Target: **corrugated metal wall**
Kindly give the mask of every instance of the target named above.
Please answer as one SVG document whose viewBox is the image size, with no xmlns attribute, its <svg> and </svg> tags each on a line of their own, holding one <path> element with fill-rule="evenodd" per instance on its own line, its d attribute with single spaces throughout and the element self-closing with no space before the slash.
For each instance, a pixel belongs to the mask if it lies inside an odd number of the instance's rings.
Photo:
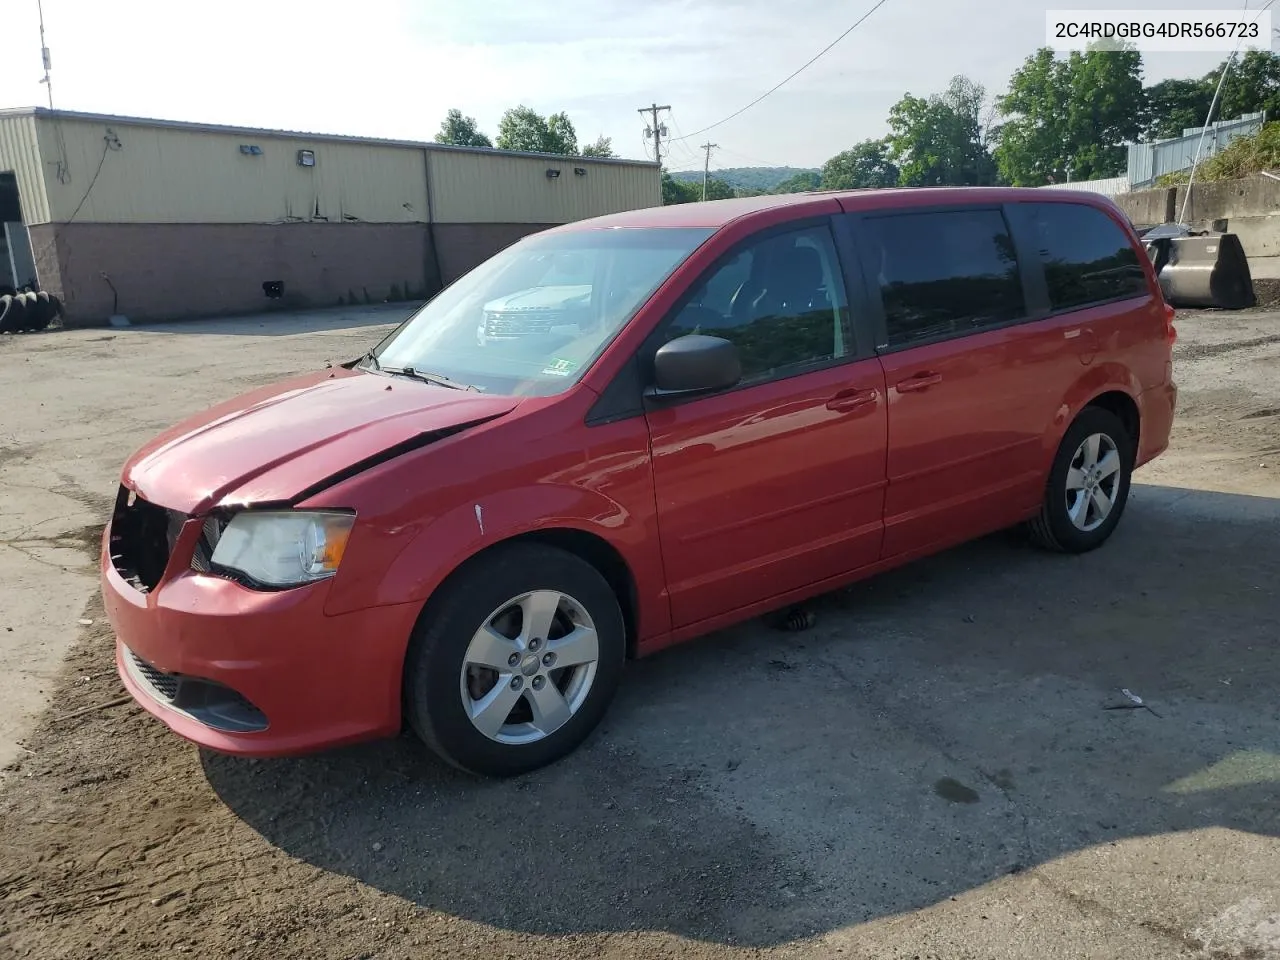
<svg viewBox="0 0 1280 960">
<path fill-rule="evenodd" d="M 238 132 L 131 121 L 125 118 L 52 115 L 2 118 L 15 151 L 28 158 L 19 185 L 33 204 L 32 222 L 149 223 L 426 222 L 429 216 L 442 223 L 556 224 L 661 203 L 661 174 L 655 165 L 435 148 L 411 143 L 376 143 L 270 132 Z M 298 150 L 313 150 L 316 165 L 306 168 L 297 163 Z M 33 186 L 27 181 L 42 168 L 46 175 Z M 427 187 L 428 169 L 432 180 L 430 214 Z M 32 158 L 31 142 L 38 143 L 39 159 Z M 246 154 L 241 147 L 260 148 L 260 154 Z M 559 169 L 560 177 L 548 178 L 547 169 Z"/>
<path fill-rule="evenodd" d="M 42 168 L 38 144 L 35 118 L 30 115 L 0 115 L 0 172 L 11 172 L 15 174 L 20 196 L 23 218 L 28 224 L 50 222 L 50 213 L 46 199 L 45 172 Z M 55 176 L 56 170 L 50 168 L 50 178 Z"/>
<path fill-rule="evenodd" d="M 60 117 L 37 117 L 39 149 L 48 170 L 63 160 L 70 175 L 61 179 L 46 177 L 51 220 L 106 223 L 262 223 L 355 221 L 373 223 L 425 222 L 427 215 L 425 164 L 419 148 L 260 134 L 245 134 Z M 315 167 L 298 166 L 297 153 L 303 149 L 315 151 Z M 242 154 L 241 145 L 260 147 L 261 155 Z"/>
<path fill-rule="evenodd" d="M 1198 148 L 1200 163 L 1221 151 L 1236 137 L 1254 134 L 1261 128 L 1265 120 L 1265 113 L 1254 113 L 1231 120 L 1217 122 L 1208 127 L 1201 144 L 1201 131 L 1206 128 L 1187 128 L 1182 136 L 1150 143 L 1129 144 L 1127 176 L 1132 189 L 1140 189 L 1152 185 L 1160 176 L 1189 169 L 1195 163 Z"/>
<path fill-rule="evenodd" d="M 577 157 L 534 157 L 495 153 L 428 149 L 428 162 L 432 185 L 433 219 L 442 223 L 520 223 L 557 224 L 627 210 L 658 205 L 661 201 L 661 174 L 656 165 L 608 163 Z M 556 179 L 547 177 L 548 169 L 560 171 Z"/>
</svg>

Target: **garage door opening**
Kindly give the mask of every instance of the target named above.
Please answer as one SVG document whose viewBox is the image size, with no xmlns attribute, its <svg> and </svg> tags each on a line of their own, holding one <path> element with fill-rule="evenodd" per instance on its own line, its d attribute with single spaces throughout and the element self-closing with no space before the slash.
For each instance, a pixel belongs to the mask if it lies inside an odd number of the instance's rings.
<svg viewBox="0 0 1280 960">
<path fill-rule="evenodd" d="M 28 230 L 22 218 L 20 197 L 16 177 L 12 172 L 0 172 L 0 294 L 9 293 L 26 288 L 39 290 L 38 278 Z"/>
</svg>

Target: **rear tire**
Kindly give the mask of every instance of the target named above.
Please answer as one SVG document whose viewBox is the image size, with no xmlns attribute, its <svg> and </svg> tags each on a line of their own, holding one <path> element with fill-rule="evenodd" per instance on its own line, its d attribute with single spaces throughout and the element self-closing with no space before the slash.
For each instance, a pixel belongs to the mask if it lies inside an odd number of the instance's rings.
<svg viewBox="0 0 1280 960">
<path fill-rule="evenodd" d="M 406 720 L 423 742 L 450 764 L 479 775 L 505 777 L 521 774 L 554 762 L 574 750 L 601 720 L 616 690 L 625 658 L 625 626 L 618 600 L 605 578 L 591 565 L 573 553 L 537 544 L 512 544 L 485 555 L 454 576 L 428 604 L 413 633 L 405 666 L 404 693 Z"/>
<path fill-rule="evenodd" d="M 12 333 L 17 333 L 25 330 L 28 322 L 27 316 L 28 304 L 24 294 L 16 294 L 10 298 L 9 309 L 5 312 L 4 325 L 4 331 Z"/>
<path fill-rule="evenodd" d="M 1127 502 L 1135 455 L 1134 443 L 1119 418 L 1101 407 L 1085 407 L 1067 430 L 1052 464 L 1040 513 L 1028 526 L 1033 542 L 1046 549 L 1067 553 L 1083 553 L 1101 546 L 1112 534 L 1120 520 Z"/>
<path fill-rule="evenodd" d="M 31 330 L 46 330 L 56 315 L 56 309 L 49 294 L 43 291 L 34 293 L 35 300 L 34 304 L 29 304 L 29 311 L 34 308 L 34 320 Z"/>
</svg>

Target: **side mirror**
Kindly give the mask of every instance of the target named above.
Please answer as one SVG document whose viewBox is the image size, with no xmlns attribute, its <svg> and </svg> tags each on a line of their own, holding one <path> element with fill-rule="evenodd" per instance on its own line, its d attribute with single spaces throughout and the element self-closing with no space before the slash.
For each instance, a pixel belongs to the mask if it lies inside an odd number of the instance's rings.
<svg viewBox="0 0 1280 960">
<path fill-rule="evenodd" d="M 741 364 L 736 345 L 722 338 L 694 334 L 676 338 L 659 348 L 654 356 L 655 384 L 648 394 L 656 398 L 724 389 L 737 384 L 741 378 Z"/>
</svg>

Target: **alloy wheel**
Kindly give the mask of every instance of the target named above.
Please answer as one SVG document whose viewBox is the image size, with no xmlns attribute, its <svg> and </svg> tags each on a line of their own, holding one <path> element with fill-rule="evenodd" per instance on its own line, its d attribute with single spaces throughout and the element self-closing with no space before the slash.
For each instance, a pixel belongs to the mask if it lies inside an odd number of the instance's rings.
<svg viewBox="0 0 1280 960">
<path fill-rule="evenodd" d="M 1085 438 L 1075 452 L 1069 466 L 1066 481 L 1066 504 L 1068 516 L 1075 527 L 1083 532 L 1090 532 L 1101 526 L 1113 510 L 1119 489 L 1122 463 L 1120 453 L 1114 440 L 1105 433 L 1094 433 Z"/>
<path fill-rule="evenodd" d="M 585 703 L 595 678 L 600 652 L 596 627 L 583 605 L 567 594 L 552 590 L 537 590 L 515 597 L 494 610 L 475 632 L 464 655 L 460 678 L 460 692 L 464 709 L 473 726 L 487 738 L 506 744 L 534 743 L 560 730 Z"/>
</svg>

